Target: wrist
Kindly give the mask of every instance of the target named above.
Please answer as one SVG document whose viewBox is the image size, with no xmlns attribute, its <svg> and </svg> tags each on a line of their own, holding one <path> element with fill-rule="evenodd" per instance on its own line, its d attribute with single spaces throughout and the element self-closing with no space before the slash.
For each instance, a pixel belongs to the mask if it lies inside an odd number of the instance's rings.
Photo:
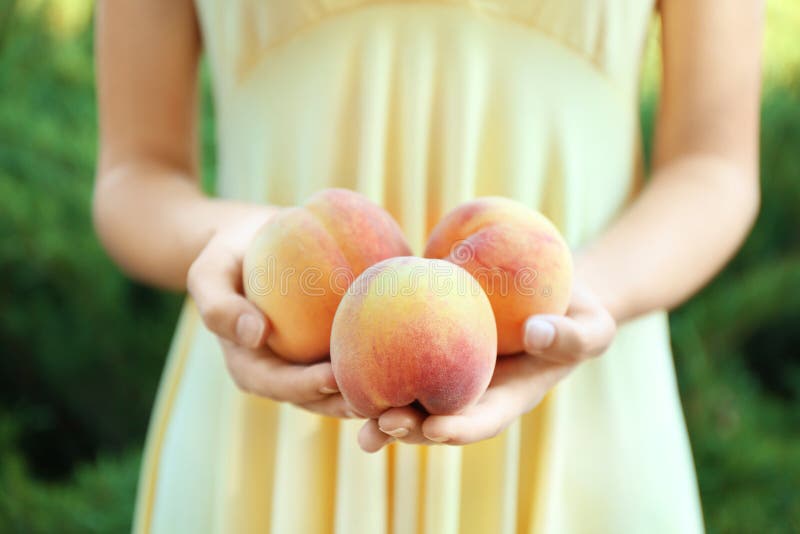
<svg viewBox="0 0 800 534">
<path fill-rule="evenodd" d="M 206 229 L 206 238 L 203 247 L 213 238 L 218 235 L 222 235 L 227 242 L 234 248 L 244 250 L 249 244 L 254 234 L 282 208 L 272 206 L 222 199 L 208 199 L 208 203 L 205 207 L 200 220 L 209 221 L 209 225 Z"/>
<path fill-rule="evenodd" d="M 628 308 L 625 297 L 625 290 L 620 285 L 618 277 L 614 276 L 613 268 L 605 261 L 589 248 L 576 254 L 574 266 L 574 284 L 583 286 L 595 296 L 610 314 L 616 323 L 620 323 L 629 318 Z"/>
</svg>

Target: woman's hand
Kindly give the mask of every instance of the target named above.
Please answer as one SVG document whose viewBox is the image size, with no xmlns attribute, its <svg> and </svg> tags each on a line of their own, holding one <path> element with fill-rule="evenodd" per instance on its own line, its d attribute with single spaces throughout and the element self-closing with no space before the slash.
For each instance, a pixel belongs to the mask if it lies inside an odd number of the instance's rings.
<svg viewBox="0 0 800 534">
<path fill-rule="evenodd" d="M 422 444 L 443 443 L 457 445 L 469 444 L 496 436 L 518 417 L 536 407 L 548 391 L 580 363 L 605 351 L 613 339 L 616 329 L 615 321 L 590 290 L 576 283 L 566 316 L 546 315 L 531 316 L 525 324 L 525 353 L 499 358 L 489 388 L 479 401 L 460 414 L 447 416 L 428 415 L 411 407 L 393 408 L 383 413 L 378 420 L 368 420 L 359 433 L 359 444 L 366 452 L 374 452 L 396 439 L 407 443 Z"/>
<path fill-rule="evenodd" d="M 260 310 L 243 296 L 242 264 L 245 251 L 257 230 L 275 213 L 275 209 L 246 206 L 227 220 L 225 225 L 217 230 L 189 269 L 187 281 L 188 288 L 208 329 L 217 335 L 222 346 L 227 368 L 236 385 L 243 391 L 275 400 L 289 402 L 313 412 L 336 417 L 354 417 L 338 390 L 329 361 L 304 366 L 287 362 L 273 353 L 265 346 L 270 327 L 269 321 Z"/>
</svg>

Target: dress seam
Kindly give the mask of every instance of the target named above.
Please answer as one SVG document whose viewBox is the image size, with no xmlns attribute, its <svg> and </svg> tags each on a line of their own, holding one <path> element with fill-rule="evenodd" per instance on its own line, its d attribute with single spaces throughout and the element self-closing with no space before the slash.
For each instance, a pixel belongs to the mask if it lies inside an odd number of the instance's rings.
<svg viewBox="0 0 800 534">
<path fill-rule="evenodd" d="M 481 15 L 533 30 L 542 37 L 571 53 L 594 70 L 600 76 L 617 92 L 624 96 L 629 95 L 601 65 L 595 53 L 591 54 L 582 49 L 570 39 L 558 35 L 531 20 L 525 20 L 501 10 L 491 9 L 478 2 L 471 2 L 466 5 L 450 0 L 373 0 L 368 4 L 360 4 L 337 9 L 333 9 L 322 14 L 317 13 L 314 18 L 263 46 L 257 56 L 259 61 L 264 54 L 278 48 L 324 22 L 363 9 L 380 6 L 424 4 L 437 4 L 441 6 L 457 9 L 467 9 Z M 249 72 L 252 63 L 239 71 Z M 247 76 L 238 76 L 237 79 L 240 81 Z"/>
</svg>

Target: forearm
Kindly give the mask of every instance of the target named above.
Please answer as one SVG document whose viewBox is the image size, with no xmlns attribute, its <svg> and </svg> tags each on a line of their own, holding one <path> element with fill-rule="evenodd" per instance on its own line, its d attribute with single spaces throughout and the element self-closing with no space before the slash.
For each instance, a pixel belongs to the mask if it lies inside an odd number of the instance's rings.
<svg viewBox="0 0 800 534">
<path fill-rule="evenodd" d="M 128 165 L 119 165 L 104 171 L 98 178 L 94 196 L 93 211 L 96 230 L 106 250 L 124 271 L 133 277 L 154 285 L 174 289 L 184 290 L 188 268 L 219 226 L 232 217 L 262 211 L 264 207 L 207 198 L 200 189 L 195 178 L 184 172 L 154 163 L 133 163 Z"/>
<path fill-rule="evenodd" d="M 759 200 L 758 181 L 739 166 L 719 157 L 698 155 L 678 158 L 658 169 L 640 196 L 607 231 L 578 254 L 576 264 L 578 275 L 596 292 L 618 322 L 658 309 L 671 308 L 682 302 L 700 288 L 726 263 L 743 241 L 757 214 Z"/>
</svg>

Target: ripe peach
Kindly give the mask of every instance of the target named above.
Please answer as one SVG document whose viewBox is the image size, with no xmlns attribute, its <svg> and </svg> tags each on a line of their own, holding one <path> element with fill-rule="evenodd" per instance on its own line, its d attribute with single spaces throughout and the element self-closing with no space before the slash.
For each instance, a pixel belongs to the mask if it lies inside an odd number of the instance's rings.
<svg viewBox="0 0 800 534">
<path fill-rule="evenodd" d="M 461 205 L 444 217 L 432 231 L 424 255 L 429 258 L 443 258 L 462 266 L 474 276 L 485 290 L 492 305 L 498 328 L 498 355 L 512 354 L 523 350 L 523 326 L 526 319 L 533 314 L 563 314 L 567 309 L 572 284 L 572 260 L 568 246 L 552 222 L 540 213 L 515 201 L 499 197 L 485 197 Z"/>
<path fill-rule="evenodd" d="M 411 253 L 398 225 L 387 212 L 358 193 L 342 189 L 327 189 L 314 194 L 302 207 L 284 208 L 260 229 L 246 252 L 243 271 L 245 295 L 268 316 L 273 329 L 266 343 L 276 353 L 290 361 L 305 363 L 321 360 L 328 355 L 331 325 L 338 304 L 351 282 L 369 266 L 384 259 Z"/>
<path fill-rule="evenodd" d="M 334 374 L 343 396 L 359 414 L 376 419 L 385 409 L 417 403 L 431 414 L 455 414 L 475 402 L 488 386 L 496 360 L 496 326 L 489 301 L 476 280 L 463 269 L 449 262 L 412 257 L 400 257 L 385 260 L 367 269 L 352 285 L 340 303 L 333 322 L 330 351 Z"/>
</svg>

